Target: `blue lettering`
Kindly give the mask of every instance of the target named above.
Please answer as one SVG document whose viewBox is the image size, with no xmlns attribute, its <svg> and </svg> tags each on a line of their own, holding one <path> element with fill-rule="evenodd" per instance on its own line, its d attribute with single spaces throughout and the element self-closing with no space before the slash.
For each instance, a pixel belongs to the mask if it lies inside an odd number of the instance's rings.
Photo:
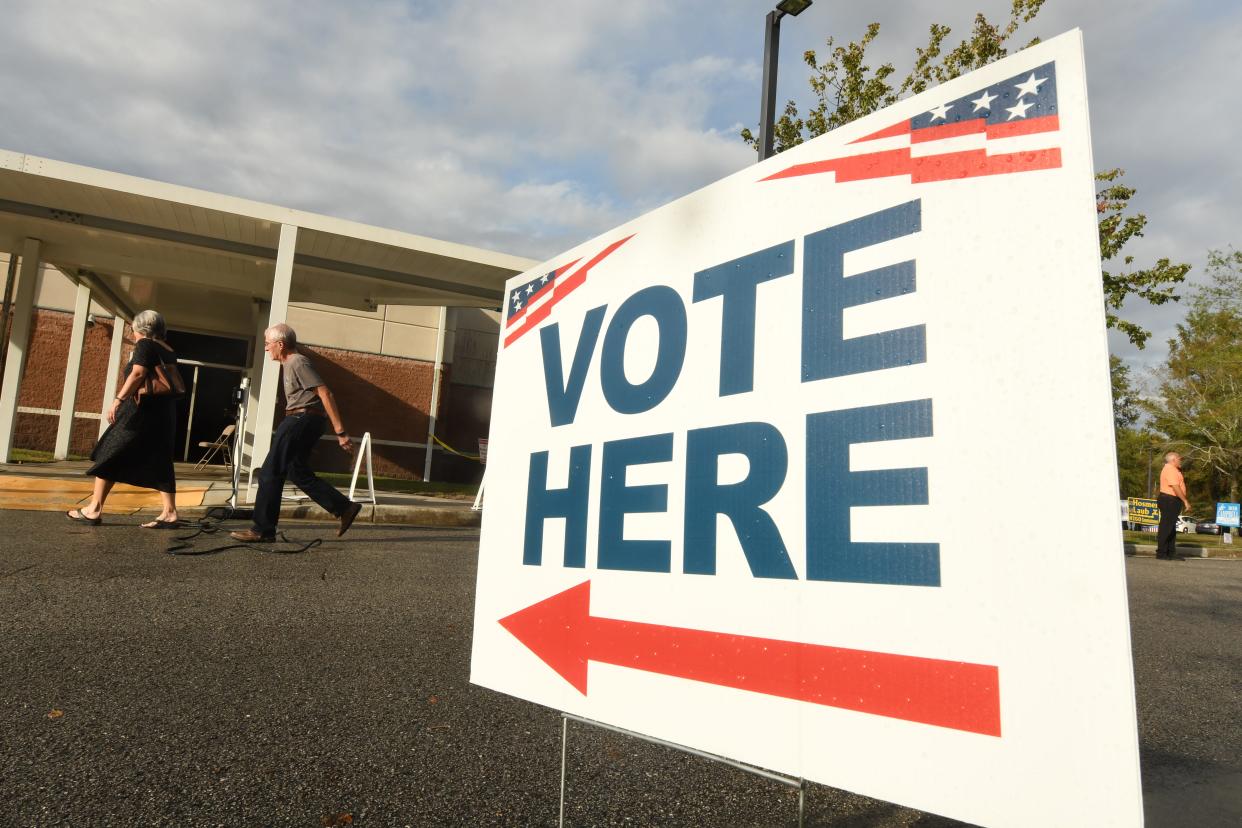
<svg viewBox="0 0 1242 828">
<path fill-rule="evenodd" d="M 684 361 L 687 337 L 687 318 L 684 303 L 676 291 L 666 286 L 653 286 L 635 293 L 619 307 L 609 324 L 601 352 L 601 385 L 606 400 L 615 411 L 624 414 L 642 413 L 652 409 L 665 399 L 676 384 Z M 652 316 L 659 328 L 657 361 L 649 378 L 636 385 L 629 382 L 624 373 L 625 350 L 630 331 L 635 322 L 643 316 Z"/>
<path fill-rule="evenodd" d="M 802 339 L 802 381 L 806 382 L 867 372 L 926 361 L 925 325 L 919 325 L 847 339 L 842 331 L 845 308 L 898 296 L 915 290 L 915 262 L 907 261 L 844 278 L 844 253 L 918 232 L 921 227 L 921 203 L 916 200 L 822 230 L 806 237 L 804 247 L 803 318 Z"/>
<path fill-rule="evenodd" d="M 665 512 L 667 508 L 668 490 L 666 485 L 627 486 L 626 473 L 630 466 L 670 461 L 672 457 L 673 434 L 666 433 L 605 443 L 603 448 L 602 473 L 599 520 L 598 568 L 607 569 L 666 573 L 671 571 L 671 543 L 666 540 L 628 540 L 624 538 L 624 522 L 626 514 Z"/>
<path fill-rule="evenodd" d="M 777 526 L 762 506 L 773 498 L 784 483 L 788 462 L 786 444 L 780 432 L 770 424 L 759 421 L 689 431 L 687 446 L 683 568 L 686 573 L 712 575 L 716 574 L 717 514 L 724 514 L 731 521 L 754 577 L 796 579 L 796 574 Z M 749 468 L 746 478 L 736 484 L 718 484 L 719 458 L 727 454 L 741 454 L 747 458 Z"/>
<path fill-rule="evenodd" d="M 523 563 L 529 565 L 541 565 L 545 520 L 552 518 L 565 518 L 564 567 L 585 567 L 588 504 L 590 485 L 591 445 L 580 445 L 571 448 L 568 485 L 562 489 L 550 489 L 547 485 L 549 451 L 531 453 L 528 477 Z"/>
<path fill-rule="evenodd" d="M 857 506 L 928 504 L 927 468 L 892 469 L 851 472 L 849 468 L 850 444 L 932 436 L 932 403 L 926 399 L 807 415 L 806 442 L 806 510 L 807 578 L 813 580 L 920 586 L 940 586 L 939 545 L 935 543 L 858 543 L 851 540 L 850 507 Z"/>
<path fill-rule="evenodd" d="M 540 330 L 544 372 L 551 424 L 555 427 L 568 424 L 574 421 L 584 387 L 589 365 L 601 328 L 606 305 L 587 311 L 572 363 L 568 383 L 564 378 L 558 324 L 548 325 Z"/>
<path fill-rule="evenodd" d="M 720 396 L 749 392 L 753 389 L 757 287 L 761 283 L 793 273 L 794 244 L 792 240 L 696 273 L 694 282 L 693 301 L 697 302 L 718 296 L 722 297 L 722 320 L 719 389 Z"/>
</svg>

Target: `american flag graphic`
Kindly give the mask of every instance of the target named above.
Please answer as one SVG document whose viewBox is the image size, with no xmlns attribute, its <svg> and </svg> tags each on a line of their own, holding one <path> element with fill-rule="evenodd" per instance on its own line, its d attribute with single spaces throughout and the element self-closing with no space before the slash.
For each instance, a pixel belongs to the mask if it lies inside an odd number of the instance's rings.
<svg viewBox="0 0 1242 828">
<path fill-rule="evenodd" d="M 507 297 L 506 310 L 504 348 L 508 346 L 549 317 L 555 305 L 584 283 L 591 270 L 630 239 L 633 235 L 618 239 L 579 267 L 580 259 L 574 260 L 512 289 Z"/>
<path fill-rule="evenodd" d="M 862 152 L 791 166 L 763 179 L 763 181 L 833 172 L 837 183 L 904 175 L 909 175 L 913 184 L 1057 168 L 1061 167 L 1061 153 L 1057 143 L 1058 121 L 1055 64 L 1051 62 L 961 97 L 943 102 L 930 110 L 850 142 Z M 1023 138 L 1044 133 L 1046 140 Z"/>
</svg>

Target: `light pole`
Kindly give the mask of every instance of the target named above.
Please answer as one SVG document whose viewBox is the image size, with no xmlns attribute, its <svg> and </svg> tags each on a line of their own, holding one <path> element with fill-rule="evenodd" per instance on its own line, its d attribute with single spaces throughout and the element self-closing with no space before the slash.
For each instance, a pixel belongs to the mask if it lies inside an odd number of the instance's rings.
<svg viewBox="0 0 1242 828">
<path fill-rule="evenodd" d="M 1149 445 L 1148 452 L 1147 477 L 1147 483 L 1145 492 L 1145 496 L 1151 498 L 1152 488 L 1152 467 L 1154 463 L 1155 445 Z"/>
<path fill-rule="evenodd" d="M 764 70 L 761 107 L 760 131 L 758 145 L 759 161 L 765 160 L 773 155 L 773 134 L 775 115 L 775 101 L 780 28 L 780 20 L 784 15 L 796 16 L 812 5 L 813 0 L 780 0 L 775 9 L 767 14 L 765 22 Z"/>
</svg>

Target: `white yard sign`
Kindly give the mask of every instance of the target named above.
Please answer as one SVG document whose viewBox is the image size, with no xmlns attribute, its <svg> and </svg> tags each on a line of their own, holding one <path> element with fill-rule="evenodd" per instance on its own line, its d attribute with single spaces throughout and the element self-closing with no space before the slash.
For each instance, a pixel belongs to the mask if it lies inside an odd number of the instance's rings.
<svg viewBox="0 0 1242 828">
<path fill-rule="evenodd" d="M 986 825 L 1136 825 L 1142 820 L 1131 665 L 1087 106 L 1080 33 L 1074 31 L 823 136 L 632 221 L 510 282 L 496 379 L 475 618 L 472 682 L 554 708 L 855 792 Z M 1013 505 L 1056 501 L 1074 513 L 1039 516 Z"/>
</svg>

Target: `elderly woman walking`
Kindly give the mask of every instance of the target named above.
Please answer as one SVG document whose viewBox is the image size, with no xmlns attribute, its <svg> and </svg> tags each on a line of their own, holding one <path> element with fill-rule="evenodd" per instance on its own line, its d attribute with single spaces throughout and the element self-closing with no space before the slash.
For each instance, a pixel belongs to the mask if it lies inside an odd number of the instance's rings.
<svg viewBox="0 0 1242 828">
<path fill-rule="evenodd" d="M 92 498 L 87 505 L 66 513 L 72 521 L 99 526 L 107 496 L 116 482 L 157 490 L 162 500 L 162 511 L 155 520 L 142 524 L 144 528 L 172 529 L 177 526 L 176 489 L 173 462 L 176 425 L 176 394 L 162 393 L 151 381 L 176 372 L 176 352 L 165 342 L 166 324 L 162 315 L 153 310 L 145 310 L 134 317 L 132 324 L 136 341 L 133 354 L 125 372 L 125 379 L 107 413 L 109 428 L 102 434 L 90 456 L 94 463 L 85 474 L 95 477 Z"/>
</svg>

